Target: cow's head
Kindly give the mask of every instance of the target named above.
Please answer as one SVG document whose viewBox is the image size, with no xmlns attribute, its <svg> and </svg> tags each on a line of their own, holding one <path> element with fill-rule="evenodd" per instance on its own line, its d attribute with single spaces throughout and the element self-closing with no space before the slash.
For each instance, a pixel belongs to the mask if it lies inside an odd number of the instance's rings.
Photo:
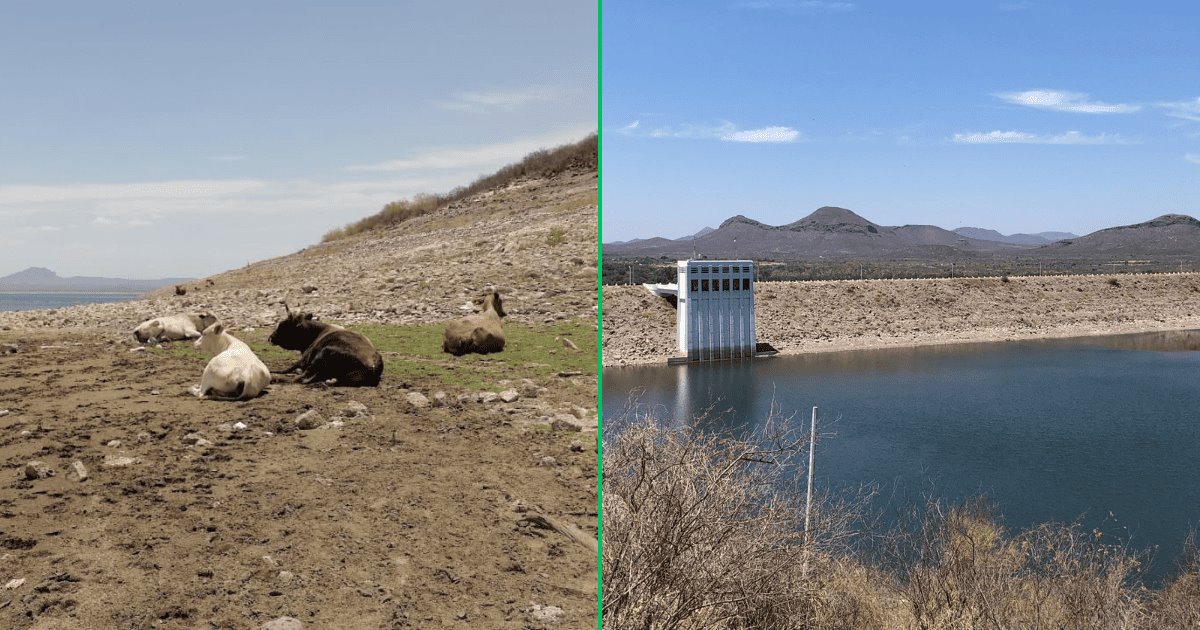
<svg viewBox="0 0 1200 630">
<path fill-rule="evenodd" d="M 287 317 L 279 323 L 268 339 L 270 343 L 285 349 L 303 351 L 309 346 L 324 329 L 325 325 L 317 321 L 311 313 L 292 313 L 285 303 Z"/>
<path fill-rule="evenodd" d="M 484 295 L 481 302 L 481 312 L 486 312 L 489 310 L 494 310 L 498 316 L 502 317 L 506 316 L 506 312 L 504 311 L 500 294 L 495 290 Z"/>
<path fill-rule="evenodd" d="M 156 318 L 142 323 L 133 331 L 133 335 L 138 342 L 144 343 L 150 340 L 159 338 L 163 333 L 164 327 L 162 322 Z"/>
<path fill-rule="evenodd" d="M 197 314 L 199 321 L 198 329 L 202 331 L 218 322 L 218 318 L 210 312 L 207 311 Z"/>
<path fill-rule="evenodd" d="M 194 347 L 203 352 L 210 355 L 215 355 L 223 351 L 227 345 L 221 339 L 225 330 L 224 324 L 214 323 L 203 330 L 200 338 L 194 342 Z"/>
</svg>

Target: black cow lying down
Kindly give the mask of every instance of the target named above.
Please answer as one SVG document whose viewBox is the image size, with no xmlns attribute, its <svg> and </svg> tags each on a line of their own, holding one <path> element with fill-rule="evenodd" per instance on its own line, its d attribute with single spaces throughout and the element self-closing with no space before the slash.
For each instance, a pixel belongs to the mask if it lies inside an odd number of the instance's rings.
<svg viewBox="0 0 1200 630">
<path fill-rule="evenodd" d="M 381 355 L 364 335 L 336 325 L 317 321 L 312 314 L 297 313 L 293 314 L 285 303 L 287 318 L 279 323 L 269 338 L 269 342 L 284 349 L 301 351 L 301 358 L 293 365 L 277 374 L 287 374 L 298 370 L 302 372 L 299 381 L 306 384 L 324 382 L 334 378 L 337 386 L 378 386 L 384 367 Z"/>
</svg>

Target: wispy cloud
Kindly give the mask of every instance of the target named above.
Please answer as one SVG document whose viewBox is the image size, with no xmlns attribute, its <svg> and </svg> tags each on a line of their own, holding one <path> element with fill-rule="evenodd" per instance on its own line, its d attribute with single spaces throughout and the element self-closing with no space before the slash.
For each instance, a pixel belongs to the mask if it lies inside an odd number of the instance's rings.
<svg viewBox="0 0 1200 630">
<path fill-rule="evenodd" d="M 1028 90 L 1023 92 L 998 93 L 993 95 L 1012 104 L 1049 110 L 1074 113 L 1107 114 L 1133 113 L 1141 110 L 1141 105 L 1133 104 L 1112 104 L 1089 100 L 1088 94 L 1055 90 Z"/>
<path fill-rule="evenodd" d="M 1191 163 L 1200 164 L 1200 153 L 1188 153 L 1184 155 L 1184 159 Z"/>
<path fill-rule="evenodd" d="M 649 131 L 646 135 L 653 138 L 696 139 L 712 139 L 731 142 L 758 143 L 790 143 L 799 141 L 802 135 L 800 131 L 787 126 L 770 126 L 756 129 L 742 130 L 733 123 L 726 120 L 713 125 L 701 125 L 689 124 L 672 127 L 660 127 Z M 626 128 L 631 133 L 633 129 Z"/>
<path fill-rule="evenodd" d="M 1004 131 L 997 130 L 988 132 L 956 133 L 953 137 L 953 142 L 961 144 L 1036 144 L 1059 145 L 1111 145 L 1130 144 L 1133 142 L 1114 134 L 1102 134 L 1090 136 L 1074 131 L 1051 135 L 1030 133 L 1021 131 Z"/>
<path fill-rule="evenodd" d="M 625 133 L 629 133 L 633 132 L 639 128 L 640 124 L 640 120 L 634 120 L 634 121 L 625 126 L 620 129 L 620 132 Z"/>
<path fill-rule="evenodd" d="M 542 84 L 509 90 L 501 90 L 480 92 L 476 91 L 459 93 L 448 100 L 436 101 L 437 105 L 447 109 L 476 113 L 498 111 L 512 111 L 533 103 L 553 101 L 562 97 L 562 90 Z"/>
<path fill-rule="evenodd" d="M 853 2 L 818 0 L 745 0 L 736 4 L 738 8 L 761 10 L 780 10 L 792 12 L 814 13 L 823 12 L 827 13 L 851 11 L 857 7 Z"/>
<path fill-rule="evenodd" d="M 721 140 L 736 142 L 759 143 L 787 143 L 796 142 L 800 137 L 800 132 L 790 127 L 780 126 L 773 126 L 764 128 L 732 132 L 721 136 Z"/>
<path fill-rule="evenodd" d="M 455 169 L 476 169 L 497 168 L 520 159 L 531 152 L 581 140 L 594 129 L 577 128 L 506 142 L 468 147 L 428 149 L 403 158 L 373 163 L 345 166 L 346 171 L 373 172 L 399 172 L 432 169 L 440 170 Z"/>
<path fill-rule="evenodd" d="M 1187 101 L 1156 103 L 1156 106 L 1165 109 L 1168 116 L 1190 121 L 1200 121 L 1200 98 Z"/>
</svg>

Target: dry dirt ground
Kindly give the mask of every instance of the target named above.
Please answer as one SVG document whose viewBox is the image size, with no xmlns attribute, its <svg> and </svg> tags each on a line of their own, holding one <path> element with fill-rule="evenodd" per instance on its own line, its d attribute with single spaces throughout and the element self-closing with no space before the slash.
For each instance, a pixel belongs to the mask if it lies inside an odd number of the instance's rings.
<svg viewBox="0 0 1200 630">
<path fill-rule="evenodd" d="M 988 278 L 759 282 L 756 289 L 756 320 L 758 340 L 770 343 L 783 354 L 966 342 L 1076 336 L 1200 328 L 1200 273 L 1046 276 Z M 604 286 L 603 291 L 603 360 L 605 366 L 659 363 L 675 355 L 675 310 L 669 303 L 648 293 L 642 286 Z"/>
<path fill-rule="evenodd" d="M 504 383 L 523 393 L 516 402 L 481 402 L 474 392 L 385 375 L 381 388 L 324 388 L 277 382 L 259 399 L 234 403 L 198 400 L 186 390 L 198 381 L 204 364 L 179 343 L 137 351 L 129 331 L 142 317 L 189 308 L 211 308 L 240 336 L 265 337 L 267 325 L 281 313 L 282 301 L 346 323 L 432 323 L 463 314 L 464 303 L 490 285 L 500 289 L 515 322 L 530 326 L 573 325 L 595 335 L 595 171 L 525 184 L 479 197 L 416 224 L 309 250 L 199 282 L 184 297 L 165 292 L 131 303 L 0 315 L 0 628 L 255 628 L 285 615 L 298 619 L 305 628 L 591 628 L 596 626 L 596 551 L 530 519 L 538 514 L 593 539 L 597 534 L 596 456 L 594 368 L 556 375 L 515 367 Z M 545 422 L 567 410 L 582 418 L 583 432 L 561 430 Z M 324 417 L 320 428 L 298 429 L 294 420 L 309 408 Z M 436 388 L 447 391 L 446 404 L 423 405 L 414 392 L 433 400 Z M 47 464 L 54 476 L 39 478 L 30 461 Z M 564 242 L 550 246 L 546 235 L 558 226 Z M 279 358 L 264 357 L 273 369 L 284 367 Z M 81 481 L 73 462 L 87 469 Z"/>
</svg>

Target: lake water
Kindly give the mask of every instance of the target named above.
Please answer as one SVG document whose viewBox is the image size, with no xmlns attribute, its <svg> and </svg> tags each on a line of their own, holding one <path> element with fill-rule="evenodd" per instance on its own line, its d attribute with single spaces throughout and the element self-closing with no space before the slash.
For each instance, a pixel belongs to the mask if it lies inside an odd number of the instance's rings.
<svg viewBox="0 0 1200 630">
<path fill-rule="evenodd" d="M 118 302 L 136 299 L 139 294 L 133 293 L 62 293 L 40 292 L 0 292 L 0 311 L 16 311 L 58 308 L 80 304 Z"/>
<path fill-rule="evenodd" d="M 737 434 L 749 435 L 767 415 L 772 398 L 806 428 L 814 405 L 819 408 L 816 480 L 827 489 L 878 484 L 876 506 L 886 513 L 928 495 L 953 500 L 984 494 L 998 506 L 1008 527 L 1016 529 L 1047 521 L 1069 522 L 1078 519 L 1140 549 L 1157 549 L 1149 579 L 1172 569 L 1190 527 L 1200 525 L 1200 351 L 1200 333 L 1187 332 L 1066 340 L 963 345 L 806 355 L 737 363 L 605 369 L 603 403 L 605 421 L 615 418 L 633 395 L 644 408 L 684 425 L 710 405 L 720 418 L 710 423 Z"/>
</svg>

